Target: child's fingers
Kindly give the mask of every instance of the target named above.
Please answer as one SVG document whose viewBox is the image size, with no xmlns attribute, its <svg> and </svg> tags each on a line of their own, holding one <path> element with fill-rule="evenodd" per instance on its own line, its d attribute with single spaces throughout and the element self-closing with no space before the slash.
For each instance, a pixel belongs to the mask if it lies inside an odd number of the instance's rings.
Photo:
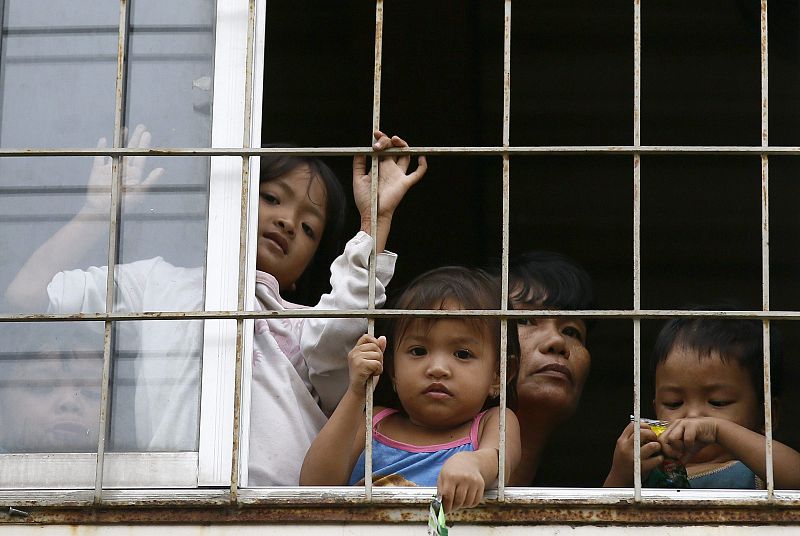
<svg viewBox="0 0 800 536">
<path fill-rule="evenodd" d="M 654 441 L 642 445 L 640 450 L 642 459 L 646 459 L 651 457 L 659 453 L 662 449 L 659 443 Z"/>
<path fill-rule="evenodd" d="M 411 174 L 407 175 L 408 179 L 408 183 L 409 187 L 415 184 L 426 174 L 427 170 L 427 159 L 423 156 L 419 156 L 418 161 L 417 169 L 413 172 Z"/>
<path fill-rule="evenodd" d="M 468 490 L 467 486 L 463 485 L 457 485 L 454 490 L 453 495 L 451 510 L 452 511 L 456 510 L 465 506 L 466 502 L 467 494 Z"/>
<path fill-rule="evenodd" d="M 659 455 L 653 457 L 642 460 L 641 465 L 641 470 L 643 478 L 653 470 L 663 463 L 664 459 L 664 455 Z"/>
<path fill-rule="evenodd" d="M 353 176 L 354 180 L 360 179 L 362 177 L 366 174 L 366 155 L 355 155 L 353 159 Z"/>
<path fill-rule="evenodd" d="M 391 139 L 385 134 L 378 130 L 377 130 L 372 134 L 376 140 L 372 147 L 376 150 L 383 150 L 387 148 L 391 147 L 392 143 Z"/>
<path fill-rule="evenodd" d="M 110 162 L 110 157 L 103 155 L 98 155 L 94 157 L 93 166 L 97 168 L 104 166 Z M 105 149 L 107 146 L 107 140 L 105 137 L 101 137 L 97 143 L 97 149 Z"/>
</svg>

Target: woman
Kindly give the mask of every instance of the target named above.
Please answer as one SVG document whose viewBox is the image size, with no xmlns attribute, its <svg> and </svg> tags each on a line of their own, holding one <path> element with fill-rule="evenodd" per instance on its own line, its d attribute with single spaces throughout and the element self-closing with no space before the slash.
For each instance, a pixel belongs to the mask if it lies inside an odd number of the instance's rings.
<svg viewBox="0 0 800 536">
<path fill-rule="evenodd" d="M 520 426 L 522 449 L 521 461 L 510 479 L 509 485 L 530 486 L 535 476 L 545 447 L 554 430 L 575 413 L 592 362 L 586 344 L 588 321 L 575 317 L 533 317 L 520 320 L 518 328 L 521 356 L 516 383 L 517 399 L 515 410 Z M 540 310 L 544 309 L 583 310 L 594 308 L 594 297 L 591 279 L 584 269 L 563 255 L 541 251 L 532 251 L 511 259 L 509 273 L 509 294 L 514 309 Z"/>
</svg>

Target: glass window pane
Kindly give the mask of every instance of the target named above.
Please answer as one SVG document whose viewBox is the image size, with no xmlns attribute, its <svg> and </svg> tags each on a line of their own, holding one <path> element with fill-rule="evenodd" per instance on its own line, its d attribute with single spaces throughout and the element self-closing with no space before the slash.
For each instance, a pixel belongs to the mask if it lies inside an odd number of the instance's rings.
<svg viewBox="0 0 800 536">
<path fill-rule="evenodd" d="M 154 321 L 120 322 L 115 324 L 116 349 L 112 377 L 112 400 L 109 451 L 139 451 L 162 452 L 196 451 L 198 441 L 200 380 L 203 334 L 203 321 Z"/>
<path fill-rule="evenodd" d="M 98 322 L 77 322 L 73 323 L 0 323 L 0 340 L 4 343 L 0 349 L 0 488 L 92 488 L 95 478 L 101 396 L 103 324 Z"/>
</svg>

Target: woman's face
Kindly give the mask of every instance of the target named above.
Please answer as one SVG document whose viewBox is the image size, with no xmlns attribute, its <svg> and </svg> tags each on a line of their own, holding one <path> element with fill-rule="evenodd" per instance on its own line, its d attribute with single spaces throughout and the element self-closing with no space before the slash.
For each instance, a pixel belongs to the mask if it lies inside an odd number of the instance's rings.
<svg viewBox="0 0 800 536">
<path fill-rule="evenodd" d="M 585 345 L 586 337 L 586 327 L 583 320 L 572 317 L 553 318 L 549 317 L 535 317 L 521 321 L 518 328 L 521 356 L 517 387 L 520 411 L 525 411 L 526 406 L 544 408 L 563 419 L 570 417 L 576 409 L 591 366 L 591 357 Z M 541 310 L 536 304 L 514 303 L 514 309 Z"/>
</svg>

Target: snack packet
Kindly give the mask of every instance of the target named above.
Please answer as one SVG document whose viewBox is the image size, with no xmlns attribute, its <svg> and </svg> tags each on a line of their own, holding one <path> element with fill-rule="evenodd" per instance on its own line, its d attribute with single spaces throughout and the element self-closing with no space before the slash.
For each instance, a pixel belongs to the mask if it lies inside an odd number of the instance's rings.
<svg viewBox="0 0 800 536">
<path fill-rule="evenodd" d="M 448 536 L 448 528 L 446 525 L 446 516 L 440 498 L 436 497 L 431 501 L 428 522 L 428 536 Z"/>
<path fill-rule="evenodd" d="M 665 457 L 664 461 L 657 468 L 653 469 L 643 483 L 644 487 L 667 488 L 690 488 L 687 472 L 683 463 L 676 459 Z M 642 418 L 641 422 L 647 424 L 657 437 L 669 426 L 669 422 Z"/>
</svg>

